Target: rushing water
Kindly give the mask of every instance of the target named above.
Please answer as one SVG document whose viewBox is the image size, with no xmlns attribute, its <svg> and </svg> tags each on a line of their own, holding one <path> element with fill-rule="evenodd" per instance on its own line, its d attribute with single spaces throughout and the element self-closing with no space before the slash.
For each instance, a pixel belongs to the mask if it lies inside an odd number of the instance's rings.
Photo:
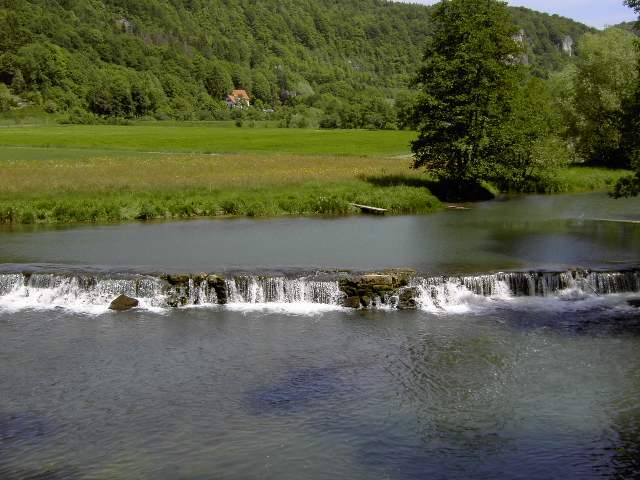
<svg viewBox="0 0 640 480">
<path fill-rule="evenodd" d="M 614 202 L 601 195 L 522 198 L 424 217 L 208 221 L 51 229 L 8 229 L 0 233 L 0 436 L 0 479 L 266 479 L 581 478 L 640 478 L 640 310 L 632 305 L 640 296 L 640 224 L 608 222 L 640 218 L 639 201 Z M 331 271 L 331 267 L 371 270 L 386 267 L 412 267 L 418 270 L 403 286 L 373 301 L 370 310 L 346 309 L 342 280 L 357 273 Z M 111 299 L 122 293 L 139 298 L 140 308 L 118 313 L 107 310 Z M 179 282 L 159 274 L 164 271 L 224 273 L 224 278 L 195 275 Z M 402 295 L 412 297 L 416 310 L 396 310 Z"/>
</svg>

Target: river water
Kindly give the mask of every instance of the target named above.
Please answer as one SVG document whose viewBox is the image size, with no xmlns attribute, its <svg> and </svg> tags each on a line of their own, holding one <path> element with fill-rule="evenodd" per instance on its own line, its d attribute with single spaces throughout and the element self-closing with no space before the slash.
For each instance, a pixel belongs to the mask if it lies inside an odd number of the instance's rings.
<svg viewBox="0 0 640 480">
<path fill-rule="evenodd" d="M 314 218 L 255 220 L 214 220 L 160 223 L 135 223 L 111 226 L 62 227 L 58 229 L 24 228 L 5 229 L 0 236 L 0 263 L 48 263 L 121 269 L 191 271 L 249 270 L 335 268 L 367 270 L 385 268 L 411 267 L 428 273 L 481 272 L 509 269 L 588 267 L 614 267 L 636 263 L 640 256 L 640 230 L 637 224 L 607 222 L 602 220 L 640 220 L 640 199 L 614 200 L 603 194 L 528 196 L 508 201 L 480 203 L 467 211 L 450 211 L 426 216 Z"/>
<path fill-rule="evenodd" d="M 0 479 L 74 479 L 342 478 L 364 479 L 481 478 L 637 478 L 640 474 L 640 312 L 627 302 L 640 296 L 640 223 L 640 200 L 612 201 L 602 194 L 523 198 L 477 205 L 472 209 L 419 217 L 204 221 L 38 229 L 4 229 L 0 234 L 0 420 Z M 315 270 L 352 269 L 365 271 L 388 267 L 412 267 L 418 271 L 411 284 L 419 294 L 417 311 L 399 311 L 384 305 L 366 311 L 342 308 L 336 279 Z M 217 305 L 212 292 L 200 291 L 184 308 L 167 308 L 160 280 L 151 272 L 226 272 L 230 297 L 228 305 Z M 141 308 L 117 314 L 106 310 L 110 300 L 120 292 L 133 292 L 142 299 Z"/>
</svg>

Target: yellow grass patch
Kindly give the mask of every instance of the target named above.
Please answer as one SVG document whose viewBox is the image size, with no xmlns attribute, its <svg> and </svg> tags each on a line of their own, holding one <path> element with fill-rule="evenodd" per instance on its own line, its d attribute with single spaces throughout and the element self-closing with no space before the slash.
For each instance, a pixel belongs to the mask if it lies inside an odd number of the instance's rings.
<svg viewBox="0 0 640 480">
<path fill-rule="evenodd" d="M 56 191 L 79 192 L 103 192 L 115 189 L 148 190 L 165 189 L 169 190 L 197 188 L 219 189 L 244 187 L 253 188 L 293 185 L 311 182 L 330 183 L 375 175 L 421 175 L 410 170 L 411 161 L 407 158 L 383 158 L 327 156 L 259 155 L 156 154 L 93 155 L 77 158 L 47 160 L 43 149 L 43 160 L 24 159 L 10 160 L 0 160 L 0 194 L 7 195 L 21 194 L 25 195 L 36 194 L 41 195 Z"/>
</svg>

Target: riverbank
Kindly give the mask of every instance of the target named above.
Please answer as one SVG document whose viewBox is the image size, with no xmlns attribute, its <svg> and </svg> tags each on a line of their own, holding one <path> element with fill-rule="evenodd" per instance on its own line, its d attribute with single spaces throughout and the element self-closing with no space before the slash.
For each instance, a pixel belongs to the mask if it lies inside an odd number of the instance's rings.
<svg viewBox="0 0 640 480">
<path fill-rule="evenodd" d="M 389 214 L 425 214 L 440 210 L 444 206 L 431 192 L 432 181 L 424 174 L 410 170 L 410 160 L 393 158 L 331 157 L 278 155 L 274 156 L 222 156 L 138 154 L 110 155 L 88 153 L 79 157 L 77 151 L 66 160 L 59 157 L 62 152 L 45 150 L 43 154 L 55 153 L 50 160 L 0 160 L 3 174 L 0 179 L 0 224 L 55 224 L 208 217 L 258 217 L 356 214 L 360 211 L 350 203 L 370 205 L 387 209 Z M 608 189 L 621 172 L 589 168 L 570 168 L 559 172 L 556 192 L 582 192 Z"/>
<path fill-rule="evenodd" d="M 423 173 L 412 170 L 408 143 L 413 133 L 394 131 L 326 131 L 258 128 L 254 129 L 205 125 L 138 125 L 134 126 L 41 126 L 4 128 L 0 132 L 0 224 L 56 224 L 209 217 L 257 217 L 359 214 L 351 202 L 387 209 L 390 214 L 424 214 L 440 210 L 444 204 L 436 197 L 433 180 Z M 607 190 L 627 172 L 593 168 L 573 167 L 560 170 L 545 192 L 570 193 Z"/>
</svg>

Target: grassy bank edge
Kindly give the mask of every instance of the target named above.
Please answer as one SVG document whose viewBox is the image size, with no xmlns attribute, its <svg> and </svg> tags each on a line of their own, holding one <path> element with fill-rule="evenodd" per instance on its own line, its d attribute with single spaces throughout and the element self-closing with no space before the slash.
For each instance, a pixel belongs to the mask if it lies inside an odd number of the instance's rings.
<svg viewBox="0 0 640 480">
<path fill-rule="evenodd" d="M 365 178 L 336 182 L 250 188 L 231 188 L 215 190 L 200 188 L 166 190 L 161 189 L 130 191 L 125 188 L 100 192 L 74 191 L 61 191 L 38 195 L 19 195 L 0 199 L 0 224 L 60 224 L 83 223 L 112 223 L 136 220 L 170 220 L 215 217 L 260 217 L 346 215 L 360 213 L 350 203 L 364 204 L 388 209 L 390 214 L 428 214 L 443 209 L 443 203 L 435 197 L 424 183 L 416 182 L 416 178 L 407 176 L 404 183 L 401 177 L 387 185 L 369 181 Z M 547 193 L 576 193 L 609 190 L 618 178 L 627 175 L 627 171 L 582 167 L 569 167 L 558 172 L 553 183 L 546 185 Z"/>
<path fill-rule="evenodd" d="M 196 188 L 188 190 L 153 190 L 132 192 L 124 191 L 106 192 L 93 194 L 86 192 L 61 192 L 54 195 L 28 198 L 0 199 L 0 224 L 52 224 L 121 222 L 134 220 L 179 219 L 217 217 L 267 217 L 290 216 L 339 215 L 353 214 L 358 212 L 350 203 L 373 205 L 388 209 L 391 214 L 418 214 L 435 212 L 443 206 L 427 189 L 407 186 L 378 187 L 359 180 L 319 186 L 313 185 L 242 189 L 211 190 Z"/>
</svg>

